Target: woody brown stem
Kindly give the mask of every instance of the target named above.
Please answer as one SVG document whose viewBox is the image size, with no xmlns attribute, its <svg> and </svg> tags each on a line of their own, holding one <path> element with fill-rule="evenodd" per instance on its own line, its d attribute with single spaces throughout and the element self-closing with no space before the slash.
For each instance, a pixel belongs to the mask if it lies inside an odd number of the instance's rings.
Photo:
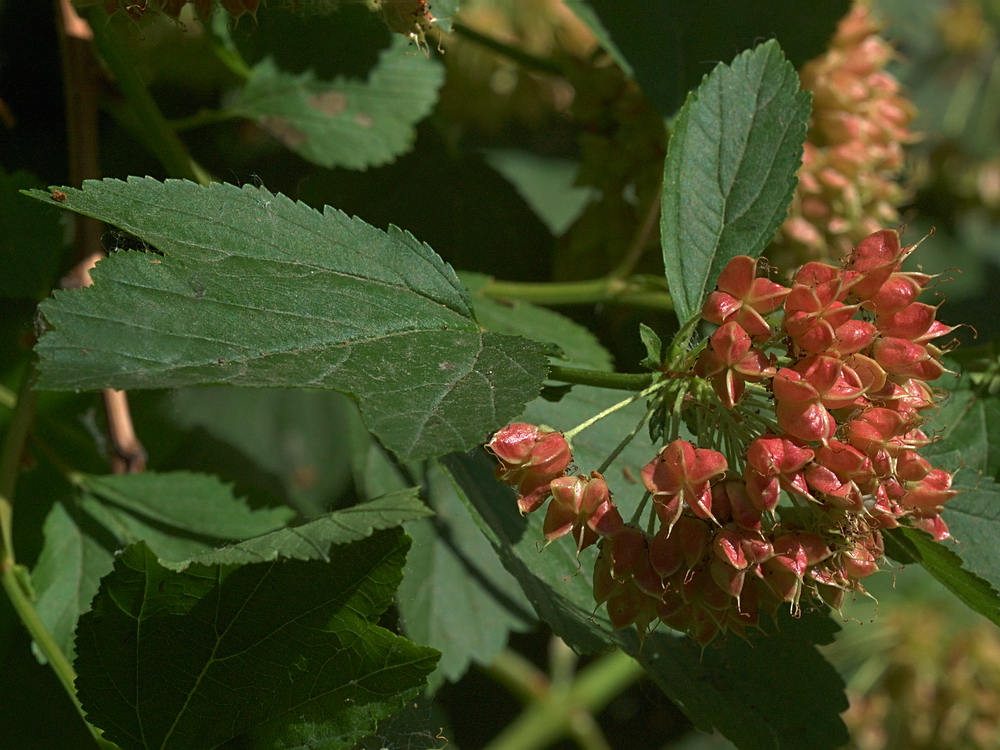
<svg viewBox="0 0 1000 750">
<path fill-rule="evenodd" d="M 65 98 L 66 102 L 70 183 L 79 188 L 85 180 L 100 178 L 97 117 L 102 73 L 93 53 L 91 28 L 76 12 L 70 0 L 56 0 L 57 23 L 63 64 Z M 111 443 L 115 452 L 111 460 L 113 473 L 142 472 L 146 465 L 146 453 L 134 430 L 125 392 L 105 388 L 103 395 Z M 98 220 L 75 213 L 74 218 L 73 268 L 60 282 L 61 288 L 79 288 L 91 285 L 90 270 L 106 254 L 102 245 L 103 224 Z"/>
</svg>

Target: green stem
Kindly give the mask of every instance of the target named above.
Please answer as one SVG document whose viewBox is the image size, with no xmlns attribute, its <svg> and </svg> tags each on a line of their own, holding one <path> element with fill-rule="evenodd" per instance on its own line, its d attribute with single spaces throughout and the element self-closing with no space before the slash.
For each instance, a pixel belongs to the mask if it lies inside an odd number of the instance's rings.
<svg viewBox="0 0 1000 750">
<path fill-rule="evenodd" d="M 672 299 L 668 293 L 636 278 L 626 280 L 610 277 L 596 279 L 565 282 L 516 282 L 492 280 L 480 289 L 479 293 L 489 298 L 505 300 L 520 300 L 547 306 L 578 305 L 589 305 L 601 303 L 614 303 L 672 312 L 674 308 Z"/>
<path fill-rule="evenodd" d="M 615 651 L 600 658 L 579 673 L 574 681 L 562 689 L 552 689 L 529 706 L 510 724 L 486 746 L 485 750 L 534 750 L 545 747 L 562 737 L 572 736 L 580 746 L 592 750 L 608 747 L 592 717 L 643 674 L 643 669 L 635 660 L 620 651 Z"/>
<path fill-rule="evenodd" d="M 527 69 L 556 76 L 563 76 L 566 72 L 556 60 L 538 57 L 518 48 L 475 30 L 462 23 L 453 21 L 452 29 L 456 34 L 465 38 L 512 60 Z"/>
<path fill-rule="evenodd" d="M 203 109 L 194 115 L 184 118 L 180 118 L 167 121 L 174 132 L 180 132 L 197 128 L 229 121 L 229 120 L 238 119 L 238 115 L 231 111 L 226 109 Z"/>
<path fill-rule="evenodd" d="M 616 447 L 600 466 L 596 472 L 603 474 L 618 456 L 631 442 L 656 410 L 655 403 L 645 414 L 635 427 Z"/>
<path fill-rule="evenodd" d="M 36 370 L 32 362 L 25 371 L 6 435 L 0 453 L 0 562 L 6 566 L 13 566 L 15 561 L 12 530 L 14 494 L 26 442 L 32 424 L 34 420 L 36 396 L 33 386 L 36 379 Z"/>
<path fill-rule="evenodd" d="M 561 366 L 550 366 L 547 379 L 580 385 L 584 385 L 616 390 L 638 391 L 648 388 L 654 381 L 656 373 L 621 373 L 590 370 Z"/>
<path fill-rule="evenodd" d="M 48 661 L 100 748 L 110 749 L 117 746 L 103 739 L 99 730 L 88 723 L 77 697 L 74 682 L 76 675 L 71 664 L 41 620 L 33 604 L 29 571 L 15 562 L 12 527 L 14 495 L 24 449 L 35 415 L 36 394 L 33 388 L 37 374 L 33 362 L 26 369 L 0 453 L 0 540 L 0 579 L 11 603 L 23 624 Z M 4 391 L 3 403 L 8 401 L 9 392 Z"/>
<path fill-rule="evenodd" d="M 28 571 L 22 566 L 11 564 L 4 560 L 0 574 L 3 587 L 21 621 L 47 660 L 94 739 L 98 747 L 104 750 L 113 750 L 119 746 L 103 738 L 101 731 L 88 722 L 83 709 L 77 697 L 75 686 L 76 673 L 66 656 L 56 643 L 40 618 L 33 604 L 23 579 L 28 579 Z"/>
<path fill-rule="evenodd" d="M 568 442 L 579 433 L 618 410 L 627 406 L 634 402 L 651 394 L 664 386 L 665 381 L 659 381 L 654 383 L 647 388 L 640 392 L 611 406 L 572 429 L 565 432 L 564 437 Z"/>
<path fill-rule="evenodd" d="M 548 677 L 530 661 L 514 650 L 508 648 L 498 654 L 491 665 L 487 667 L 483 667 L 483 671 L 496 681 L 505 687 L 525 704 L 542 699 L 550 688 Z"/>
<path fill-rule="evenodd" d="M 163 116 L 145 84 L 140 77 L 119 36 L 120 22 L 116 19 L 109 19 L 99 3 L 88 7 L 87 18 L 93 32 L 94 44 L 100 56 L 111 72 L 126 101 L 124 105 L 108 101 L 107 107 L 120 123 L 160 161 L 170 176 L 188 179 L 206 186 L 211 180 L 210 175 L 191 158 L 182 142 Z"/>
</svg>

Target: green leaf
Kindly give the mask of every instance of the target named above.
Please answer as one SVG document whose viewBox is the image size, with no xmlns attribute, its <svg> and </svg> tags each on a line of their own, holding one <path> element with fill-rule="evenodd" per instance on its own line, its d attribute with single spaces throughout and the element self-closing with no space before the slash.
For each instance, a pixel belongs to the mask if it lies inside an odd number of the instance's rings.
<svg viewBox="0 0 1000 750">
<path fill-rule="evenodd" d="M 519 149 L 485 149 L 481 151 L 489 165 L 507 179 L 555 237 L 561 237 L 598 194 L 595 188 L 575 184 L 581 166 L 578 162 L 558 157 L 543 156 Z"/>
<path fill-rule="evenodd" d="M 985 616 L 996 624 L 1000 626 L 1000 596 L 994 586 L 965 567 L 961 557 L 943 544 L 934 541 L 928 533 L 919 530 L 906 528 L 889 529 L 884 535 L 887 554 L 902 563 L 921 563 L 931 575 L 957 596 L 967 606 Z M 1000 487 L 991 499 L 995 502 L 1000 498 Z"/>
<path fill-rule="evenodd" d="M 59 648 L 72 660 L 73 656 L 75 630 L 80 615 L 89 610 L 91 601 L 98 590 L 100 578 L 107 574 L 113 567 L 113 551 L 101 544 L 95 536 L 92 522 L 76 510 L 71 510 L 60 502 L 55 502 L 47 516 L 43 529 L 45 541 L 41 554 L 31 574 L 31 578 L 36 597 L 35 607 L 41 620 Z M 34 643 L 32 647 L 40 661 L 45 662 L 45 657 Z"/>
<path fill-rule="evenodd" d="M 242 501 L 234 497 L 230 488 L 214 476 L 177 472 L 96 476 L 79 474 L 78 483 L 81 488 L 80 507 L 107 530 L 121 546 L 144 540 L 165 560 L 183 560 L 209 550 L 222 541 L 247 539 L 281 528 L 295 515 L 288 507 L 252 510 Z"/>
<path fill-rule="evenodd" d="M 161 564 L 176 570 L 185 570 L 193 563 L 204 565 L 238 565 L 267 562 L 282 559 L 330 561 L 329 546 L 350 543 L 370 536 L 374 531 L 392 528 L 406 522 L 431 515 L 432 511 L 420 500 L 416 488 L 408 488 L 358 505 L 336 511 L 302 525 L 286 528 L 200 554 L 189 560 L 174 564 L 161 560 Z"/>
<path fill-rule="evenodd" d="M 737 3 L 726 0 L 573 0 L 570 6 L 597 35 L 603 46 L 637 81 L 645 93 L 666 117 L 673 115 L 684 100 L 685 94 L 696 87 L 715 61 L 729 59 L 736 53 L 752 47 L 765 39 L 776 39 L 796 68 L 825 51 L 839 21 L 850 9 L 850 0 L 818 0 L 808 3 L 799 3 L 788 0 L 743 0 Z"/>
<path fill-rule="evenodd" d="M 540 343 L 555 343 L 561 351 L 559 358 L 575 365 L 597 370 L 609 371 L 613 369 L 611 356 L 589 329 L 556 312 L 519 300 L 499 301 L 480 294 L 481 289 L 491 280 L 486 275 L 462 271 L 458 276 L 471 293 L 477 320 L 489 330 L 498 333 L 522 336 Z"/>
<path fill-rule="evenodd" d="M 191 464 L 192 441 L 222 441 L 228 447 L 237 449 L 257 470 L 278 478 L 284 488 L 274 487 L 274 494 L 283 495 L 305 517 L 316 517 L 334 506 L 350 485 L 350 469 L 344 430 L 347 410 L 354 411 L 354 405 L 336 392 L 308 390 L 213 388 L 183 388 L 168 394 L 164 409 L 173 425 L 185 430 L 202 430 L 210 436 L 208 440 L 196 433 L 191 434 L 180 448 L 178 459 Z M 218 452 L 208 445 L 206 457 L 217 471 L 221 469 Z M 263 490 L 263 482 L 255 490 Z"/>
<path fill-rule="evenodd" d="M 114 572 L 103 580 L 92 610 L 81 619 L 77 644 L 78 693 L 88 718 L 124 750 L 146 748 L 197 750 L 204 748 L 346 748 L 375 730 L 377 721 L 397 711 L 420 690 L 437 654 L 377 626 L 378 616 L 389 606 L 403 563 L 408 542 L 400 530 L 382 532 L 353 544 L 335 548 L 328 563 L 293 560 L 242 566 L 194 565 L 182 572 L 165 569 L 145 544 L 132 545 L 116 559 Z M 107 644 L 119 644 L 111 653 Z"/>
<path fill-rule="evenodd" d="M 37 301 L 44 297 L 56 282 L 60 263 L 65 247 L 64 230 L 60 223 L 58 213 L 18 195 L 21 190 L 40 187 L 40 182 L 26 172 L 20 171 L 9 175 L 0 167 L 0 297 L 25 298 Z"/>
<path fill-rule="evenodd" d="M 55 502 L 44 524 L 45 543 L 32 574 L 39 614 L 60 647 L 71 657 L 73 650 L 73 635 L 79 616 L 89 610 L 91 600 L 98 589 L 99 580 L 111 570 L 115 550 L 143 539 L 164 560 L 181 560 L 209 552 L 223 541 L 247 539 L 283 527 L 294 514 L 287 508 L 253 510 L 232 495 L 231 488 L 212 476 L 184 472 L 148 473 L 107 476 L 79 474 L 75 479 L 81 491 L 75 503 Z"/>
<path fill-rule="evenodd" d="M 408 522 L 404 528 L 413 540 L 397 596 L 401 625 L 406 635 L 416 642 L 439 649 L 443 653 L 437 669 L 429 679 L 429 688 L 434 691 L 445 680 L 455 681 L 463 675 L 472 661 L 487 665 L 506 646 L 510 632 L 523 630 L 534 621 L 533 612 L 516 581 L 505 569 L 464 506 L 450 478 L 436 462 L 414 462 L 404 467 L 395 465 L 368 432 L 355 423 L 351 427 L 352 460 L 355 464 L 359 492 L 367 496 L 407 486 L 403 471 L 422 479 L 421 491 L 434 512 L 434 517 Z"/>
<path fill-rule="evenodd" d="M 666 158 L 661 219 L 661 238 L 666 275 L 678 317 L 682 325 L 699 313 L 704 299 L 728 260 L 737 255 L 759 256 L 786 215 L 796 183 L 810 109 L 810 94 L 799 91 L 799 77 L 773 40 L 738 56 L 730 66 L 718 65 L 687 100 L 677 120 Z"/>
<path fill-rule="evenodd" d="M 486 666 L 506 647 L 510 631 L 523 632 L 535 622 L 534 613 L 513 576 L 507 571 L 468 513 L 448 475 L 432 464 L 425 475 L 425 489 L 435 513 L 434 518 L 408 523 L 405 527 L 413 542 L 397 597 L 401 618 L 407 638 L 442 651 L 442 658 L 431 684 L 444 679 L 455 681 L 464 675 L 472 661 Z"/>
<path fill-rule="evenodd" d="M 646 368 L 654 371 L 658 370 L 663 361 L 663 343 L 659 336 L 647 325 L 640 323 L 639 330 L 641 340 L 647 352 L 647 356 L 642 360 L 641 365 Z"/>
<path fill-rule="evenodd" d="M 564 0 L 564 2 L 591 31 L 595 36 L 603 49 L 607 52 L 629 77 L 635 77 L 635 73 L 627 57 L 618 47 L 614 39 L 595 8 L 595 4 L 589 0 Z M 643 18 L 641 23 L 645 23 L 649 19 Z"/>
<path fill-rule="evenodd" d="M 1000 535 L 1000 486 L 994 479 L 1000 467 L 1000 434 L 996 429 L 1000 415 L 1000 398 L 983 393 L 975 388 L 969 376 L 947 376 L 934 384 L 949 391 L 949 396 L 923 429 L 938 438 L 922 451 L 933 465 L 955 473 L 953 488 L 962 491 L 946 504 L 942 514 L 956 543 L 935 543 L 914 531 L 906 530 L 911 556 L 922 564 L 966 604 L 999 624 L 1000 603 L 997 593 L 1000 589 L 1000 562 L 995 554 L 996 540 Z M 899 545 L 904 544 L 901 535 L 896 535 Z"/>
<path fill-rule="evenodd" d="M 234 113 L 251 119 L 300 156 L 320 166 L 359 169 L 386 164 L 411 148 L 415 137 L 415 124 L 431 112 L 444 77 L 443 65 L 415 52 L 408 39 L 395 34 L 391 46 L 382 53 L 378 63 L 365 82 L 341 78 L 331 81 L 317 80 L 312 72 L 296 75 L 282 72 L 270 57 L 257 64 L 232 107 Z"/>
<path fill-rule="evenodd" d="M 813 611 L 796 619 L 783 612 L 776 625 L 762 621 L 765 631 L 749 635 L 747 642 L 731 636 L 719 647 L 702 648 L 690 638 L 679 639 L 658 631 L 652 634 L 643 646 L 628 647 L 648 672 L 651 678 L 703 732 L 718 731 L 743 750 L 834 750 L 845 746 L 850 737 L 839 714 L 849 708 L 842 678 L 813 644 L 827 645 L 841 628 L 824 613 Z"/>
<path fill-rule="evenodd" d="M 838 714 L 847 708 L 841 679 L 814 646 L 830 642 L 838 626 L 823 614 L 809 614 L 800 621 L 781 616 L 779 632 L 751 633 L 747 642 L 731 636 L 703 650 L 688 637 L 669 634 L 661 627 L 640 646 L 633 629 L 612 633 L 604 608 L 595 609 L 591 586 L 594 550 L 585 550 L 578 560 L 572 545 L 558 541 L 538 551 L 543 512 L 525 518 L 519 517 L 512 491 L 491 479 L 493 460 L 481 454 L 448 456 L 441 460 L 463 491 L 465 501 L 508 569 L 515 575 L 540 616 L 577 651 L 602 651 L 616 644 L 640 660 L 660 687 L 702 731 L 718 730 L 744 750 L 798 750 L 805 747 L 818 750 L 835 750 L 847 741 L 847 732 Z"/>
<path fill-rule="evenodd" d="M 347 393 L 359 402 L 367 425 L 389 449 L 408 459 L 467 449 L 518 414 L 525 402 L 537 394 L 547 369 L 540 346 L 525 340 L 483 331 L 474 320 L 467 294 L 448 265 L 412 236 L 393 227 L 387 234 L 329 208 L 323 214 L 262 189 L 214 184 L 206 189 L 185 181 L 132 180 L 87 182 L 83 190 L 67 189 L 66 207 L 110 222 L 148 242 L 165 255 L 120 251 L 94 268 L 95 285 L 87 290 L 58 293 L 41 307 L 51 329 L 39 342 L 42 389 L 161 388 L 211 384 L 327 388 Z"/>
</svg>

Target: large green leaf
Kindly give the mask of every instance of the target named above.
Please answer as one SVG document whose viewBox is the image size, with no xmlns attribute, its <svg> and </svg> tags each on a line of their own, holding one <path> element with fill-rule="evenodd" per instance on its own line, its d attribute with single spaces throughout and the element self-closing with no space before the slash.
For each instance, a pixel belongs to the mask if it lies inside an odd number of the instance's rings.
<svg viewBox="0 0 1000 750">
<path fill-rule="evenodd" d="M 510 632 L 522 632 L 535 623 L 534 613 L 516 581 L 506 570 L 469 515 L 449 477 L 435 464 L 427 470 L 425 485 L 435 512 L 434 518 L 407 524 L 405 528 L 413 541 L 397 596 L 406 635 L 414 641 L 440 650 L 442 655 L 437 674 L 440 678 L 455 682 L 466 673 L 472 661 L 486 666 L 506 647 Z"/>
<path fill-rule="evenodd" d="M 289 74 L 279 69 L 270 57 L 257 64 L 232 107 L 235 113 L 252 119 L 300 156 L 321 166 L 359 169 L 386 164 L 411 147 L 415 137 L 415 124 L 431 111 L 444 78 L 443 66 L 437 61 L 415 52 L 410 41 L 396 34 L 365 82 L 340 78 L 332 81 L 318 80 L 313 73 Z"/>
<path fill-rule="evenodd" d="M 408 543 L 400 530 L 382 532 L 353 544 L 333 548 L 329 562 L 285 561 L 236 566 L 194 564 L 181 573 L 164 568 L 145 544 L 130 545 L 116 560 L 114 572 L 103 580 L 92 610 L 81 619 L 77 644 L 78 692 L 88 718 L 122 748 L 268 748 L 346 748 L 375 730 L 376 722 L 396 712 L 420 690 L 437 654 L 377 626 L 377 618 L 392 601 Z"/>
<path fill-rule="evenodd" d="M 850 0 L 818 0 L 804 4 L 793 0 L 653 0 L 572 0 L 570 5 L 597 34 L 602 43 L 634 76 L 646 94 L 666 116 L 672 115 L 682 103 L 687 92 L 696 87 L 715 61 L 727 59 L 765 39 L 776 39 L 796 68 L 825 51 L 838 21 L 850 8 Z"/>
<path fill-rule="evenodd" d="M 718 65 L 687 100 L 679 116 L 669 146 L 665 167 L 661 220 L 661 238 L 666 274 L 679 320 L 684 323 L 699 313 L 704 297 L 710 291 L 725 264 L 735 255 L 759 256 L 786 215 L 795 186 L 810 109 L 810 94 L 799 91 L 799 79 L 793 67 L 784 57 L 776 41 L 770 41 L 738 56 L 730 66 Z"/>
<path fill-rule="evenodd" d="M 966 605 L 1000 625 L 1000 598 L 995 588 L 987 581 L 966 568 L 961 557 L 943 544 L 934 542 L 928 533 L 914 529 L 900 528 L 885 532 L 886 552 L 897 561 L 904 563 L 921 563 L 929 573 L 957 596 Z M 1000 500 L 1000 489 L 991 500 Z"/>
<path fill-rule="evenodd" d="M 230 488 L 212 476 L 183 472 L 150 473 L 108 476 L 80 474 L 75 477 L 79 492 L 75 502 L 55 503 L 45 521 L 43 549 L 32 574 L 40 616 L 66 654 L 72 654 L 72 638 L 78 617 L 88 610 L 100 578 L 111 570 L 114 551 L 142 539 L 164 560 L 183 560 L 209 551 L 223 542 L 257 536 L 283 527 L 294 514 L 287 508 L 251 510 L 243 501 L 234 497 Z"/>
<path fill-rule="evenodd" d="M 780 617 L 778 632 L 752 633 L 746 642 L 732 636 L 703 650 L 689 638 L 658 630 L 640 646 L 632 629 L 613 633 L 603 609 L 595 609 L 591 587 L 592 549 L 577 558 L 572 544 L 556 542 L 539 551 L 542 512 L 521 519 L 510 490 L 491 479 L 493 460 L 482 454 L 448 456 L 442 460 L 463 491 L 466 503 L 509 570 L 513 573 L 543 620 L 577 651 L 600 651 L 616 644 L 640 660 L 654 680 L 703 732 L 720 731 L 743 750 L 835 750 L 848 740 L 839 713 L 847 708 L 841 679 L 813 645 L 829 643 L 839 627 L 822 613 L 809 613 L 799 623 L 786 616 Z"/>
<path fill-rule="evenodd" d="M 449 266 L 410 235 L 392 227 L 387 234 L 327 207 L 323 214 L 257 187 L 220 185 L 202 188 L 188 182 L 136 179 L 87 182 L 83 190 L 66 189 L 65 207 L 106 220 L 148 242 L 165 255 L 120 251 L 94 268 L 95 286 L 82 291 L 58 293 L 42 307 L 51 330 L 39 341 L 43 389 L 153 388 L 211 384 L 327 388 L 347 393 L 359 401 L 366 423 L 388 448 L 405 457 L 420 457 L 467 449 L 515 416 L 539 388 L 547 369 L 541 347 L 523 339 L 484 332 L 473 319 L 468 297 Z"/>
<path fill-rule="evenodd" d="M 952 488 L 961 490 L 960 494 L 948 502 L 942 515 L 956 542 L 933 543 L 926 535 L 910 530 L 895 535 L 896 545 L 888 550 L 898 556 L 905 552 L 912 561 L 917 561 L 969 606 L 1000 624 L 1000 564 L 995 553 L 996 540 L 1000 535 L 1000 485 L 993 479 L 1000 467 L 1000 436 L 996 430 L 1000 412 L 1000 398 L 977 391 L 969 377 L 949 376 L 935 384 L 949 390 L 949 397 L 933 417 L 928 431 L 938 439 L 923 450 L 924 454 L 934 465 L 956 473 Z"/>
<path fill-rule="evenodd" d="M 353 404 L 340 394 L 331 391 L 208 387 L 182 389 L 169 393 L 161 408 L 173 425 L 190 431 L 174 459 L 191 463 L 193 451 L 201 450 L 205 460 L 220 472 L 227 468 L 220 460 L 219 449 L 235 449 L 234 461 L 243 456 L 257 471 L 276 477 L 282 485 L 272 491 L 288 498 L 289 503 L 308 518 L 323 514 L 339 500 L 350 484 L 350 469 L 344 426 L 347 412 L 355 410 Z M 255 490 L 263 490 L 265 485 L 261 480 Z"/>
</svg>

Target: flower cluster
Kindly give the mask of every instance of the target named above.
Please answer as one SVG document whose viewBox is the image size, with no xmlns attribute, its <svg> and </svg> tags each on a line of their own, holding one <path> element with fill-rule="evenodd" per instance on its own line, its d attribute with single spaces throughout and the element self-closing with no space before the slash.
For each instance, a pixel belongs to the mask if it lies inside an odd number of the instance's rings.
<svg viewBox="0 0 1000 750">
<path fill-rule="evenodd" d="M 950 473 L 933 467 L 917 450 L 931 442 L 921 426 L 936 397 L 927 383 L 943 373 L 942 351 L 931 342 L 954 330 L 935 319 L 937 308 L 916 300 L 932 277 L 900 269 L 915 246 L 902 247 L 897 231 L 881 230 L 863 240 L 841 267 L 810 262 L 797 271 L 789 288 L 759 276 L 756 260 L 739 255 L 726 266 L 703 308 L 703 317 L 718 326 L 690 368 L 691 384 L 709 382 L 712 389 L 694 387 L 687 408 L 711 409 L 728 434 L 704 437 L 730 454 L 674 438 L 640 473 L 654 511 L 645 527 L 623 521 L 602 474 L 567 476 L 571 449 L 561 432 L 517 423 L 498 432 L 487 448 L 501 460 L 496 476 L 517 489 L 521 513 L 536 511 L 551 497 L 543 527 L 547 541 L 571 534 L 579 551 L 597 542 L 600 550 L 594 570 L 594 594 L 617 629 L 634 623 L 642 635 L 658 620 L 705 643 L 728 629 L 740 634 L 786 602 L 796 614 L 804 596 L 839 607 L 847 592 L 864 593 L 863 580 L 877 571 L 883 556 L 882 530 L 904 524 L 929 531 L 938 541 L 948 537 L 941 507 L 956 494 Z"/>
<path fill-rule="evenodd" d="M 914 105 L 902 94 L 898 81 L 884 69 L 895 53 L 879 32 L 880 26 L 865 3 L 859 0 L 841 21 L 828 51 L 803 67 L 800 76 L 803 89 L 813 93 L 813 110 L 793 205 L 768 252 L 770 257 L 780 264 L 790 266 L 816 259 L 841 258 L 850 252 L 853 245 L 879 227 L 899 222 L 897 206 L 904 202 L 908 193 L 898 181 L 904 167 L 904 146 L 916 140 L 909 126 L 916 113 Z"/>
</svg>

